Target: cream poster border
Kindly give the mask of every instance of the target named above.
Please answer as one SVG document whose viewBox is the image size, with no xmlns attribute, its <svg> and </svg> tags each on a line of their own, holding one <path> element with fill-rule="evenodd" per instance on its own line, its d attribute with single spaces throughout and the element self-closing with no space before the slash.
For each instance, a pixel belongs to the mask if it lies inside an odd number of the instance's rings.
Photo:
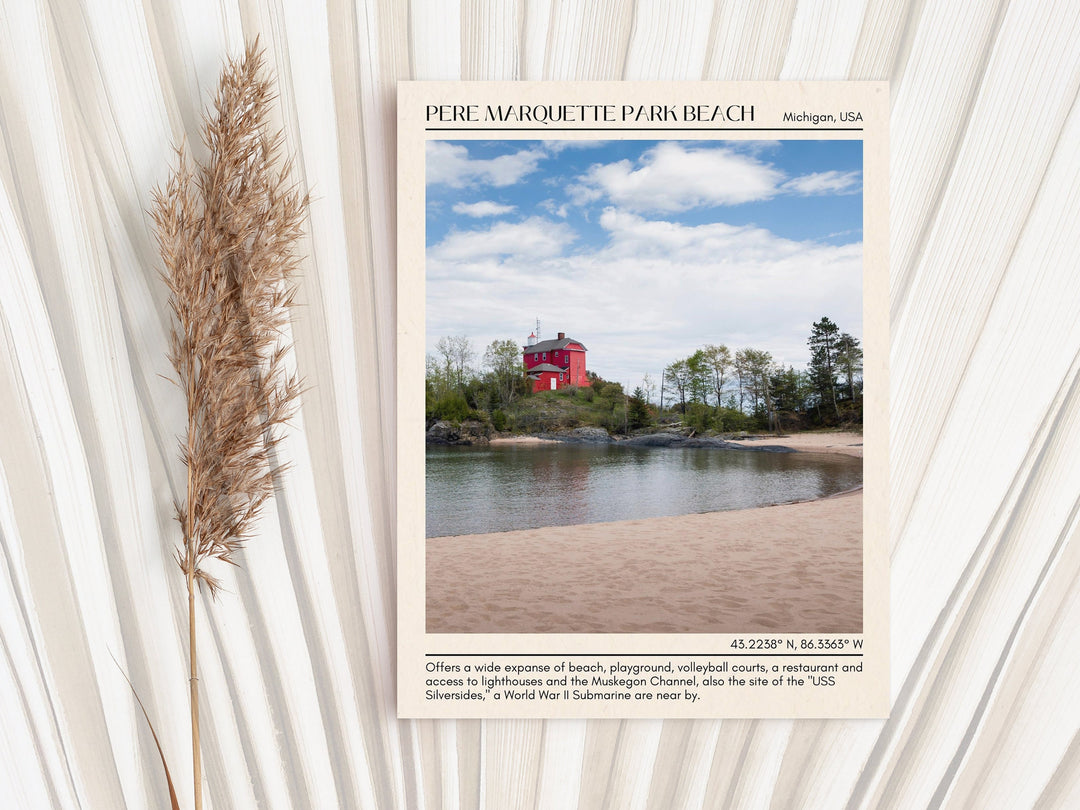
<svg viewBox="0 0 1080 810">
<path fill-rule="evenodd" d="M 889 711 L 888 398 L 889 313 L 888 292 L 888 82 L 398 82 L 398 481 L 398 717 L 685 717 L 799 718 L 804 717 L 885 717 Z M 425 625 L 424 359 L 425 355 L 425 143 L 430 139 L 632 138 L 637 139 L 757 139 L 782 137 L 786 139 L 860 138 L 863 142 L 863 332 L 865 389 L 863 555 L 863 634 L 855 636 L 828 635 L 862 642 L 860 656 L 835 660 L 861 662 L 861 672 L 838 675 L 834 687 L 730 687 L 702 689 L 696 701 L 463 700 L 426 698 L 431 673 L 489 662 L 556 667 L 569 661 L 641 662 L 667 658 L 724 661 L 734 642 L 776 639 L 781 649 L 809 638 L 806 634 L 662 634 L 428 634 Z M 626 131 L 624 122 L 552 125 L 539 132 L 502 123 L 498 132 L 477 130 L 475 121 L 440 122 L 428 120 L 427 105 L 616 105 L 710 105 L 718 99 L 754 106 L 754 121 L 723 124 L 723 130 L 687 122 L 682 130 Z M 863 121 L 845 131 L 829 122 L 797 129 L 783 122 L 784 111 L 861 111 Z M 771 671 L 771 657 L 744 657 L 730 660 L 764 663 Z"/>
</svg>

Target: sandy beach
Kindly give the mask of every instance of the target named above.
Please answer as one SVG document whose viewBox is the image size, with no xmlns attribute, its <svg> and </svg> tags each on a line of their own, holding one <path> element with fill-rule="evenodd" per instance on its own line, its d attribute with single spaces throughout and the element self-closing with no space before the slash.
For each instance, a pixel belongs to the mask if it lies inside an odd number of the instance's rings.
<svg viewBox="0 0 1080 810">
<path fill-rule="evenodd" d="M 753 509 L 475 535 L 427 539 L 427 629 L 436 633 L 599 633 L 862 632 L 862 490 L 818 500 Z M 815 452 L 862 442 L 859 436 L 838 442 L 839 434 L 805 434 Z"/>
<path fill-rule="evenodd" d="M 525 435 L 519 436 L 502 436 L 494 438 L 490 440 L 490 445 L 523 445 L 549 443 L 554 443 L 555 440 L 541 438 L 537 436 Z"/>
<path fill-rule="evenodd" d="M 799 451 L 832 454 L 842 454 L 861 458 L 863 454 L 863 438 L 861 434 L 850 432 L 825 432 L 821 433 L 797 433 L 780 437 L 764 436 L 750 440 L 743 440 L 739 442 L 752 447 L 754 443 L 784 446 Z"/>
</svg>

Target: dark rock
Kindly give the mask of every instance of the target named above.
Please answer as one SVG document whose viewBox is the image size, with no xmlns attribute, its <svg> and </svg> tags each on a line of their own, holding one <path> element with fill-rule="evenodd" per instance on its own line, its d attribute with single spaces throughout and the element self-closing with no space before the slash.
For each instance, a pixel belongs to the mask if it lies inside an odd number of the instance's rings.
<svg viewBox="0 0 1080 810">
<path fill-rule="evenodd" d="M 620 443 L 627 446 L 648 447 L 665 447 L 680 446 L 687 442 L 685 438 L 677 434 L 671 433 L 655 433 L 631 437 Z"/>
<path fill-rule="evenodd" d="M 561 431 L 557 433 L 545 433 L 539 434 L 539 438 L 560 441 L 570 443 L 593 444 L 606 444 L 614 441 L 608 432 L 602 428 L 588 427 L 581 427 L 566 431 Z"/>
<path fill-rule="evenodd" d="M 485 444 L 490 442 L 492 431 L 491 426 L 477 421 L 467 421 L 457 424 L 446 421 L 438 421 L 431 426 L 426 433 L 426 443 L 442 445 L 462 445 Z"/>
<path fill-rule="evenodd" d="M 591 427 L 579 427 L 570 431 L 570 436 L 576 441 L 587 443 L 609 443 L 614 441 L 607 431 L 601 428 Z"/>
<path fill-rule="evenodd" d="M 727 441 L 721 438 L 709 437 L 696 437 L 688 438 L 672 433 L 655 433 L 641 436 L 636 436 L 619 443 L 626 446 L 654 447 L 709 448 L 713 449 L 754 451 L 783 453 L 796 452 L 790 448 L 772 445 L 748 446 Z"/>
</svg>

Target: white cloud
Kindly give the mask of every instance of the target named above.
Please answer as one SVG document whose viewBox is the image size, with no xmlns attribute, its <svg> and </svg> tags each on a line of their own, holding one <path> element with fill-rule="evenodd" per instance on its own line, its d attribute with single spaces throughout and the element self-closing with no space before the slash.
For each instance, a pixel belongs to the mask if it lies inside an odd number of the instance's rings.
<svg viewBox="0 0 1080 810">
<path fill-rule="evenodd" d="M 601 199 L 605 193 L 599 188 L 582 183 L 575 183 L 566 187 L 565 191 L 568 197 L 574 205 L 580 206 L 584 206 Z"/>
<path fill-rule="evenodd" d="M 591 149 L 603 147 L 607 147 L 610 143 L 609 141 L 593 139 L 576 139 L 574 140 L 548 140 L 543 142 L 544 147 L 552 154 L 558 154 L 567 149 Z"/>
<path fill-rule="evenodd" d="M 742 203 L 767 200 L 785 194 L 808 196 L 831 194 L 851 194 L 860 192 L 861 175 L 859 171 L 830 171 L 807 174 L 790 179 L 773 165 L 759 160 L 757 155 L 768 150 L 776 142 L 752 142 L 753 148 L 738 144 L 722 147 L 695 147 L 673 142 L 666 142 L 646 151 L 636 163 L 626 160 L 592 166 L 585 174 L 566 187 L 566 194 L 574 205 L 583 206 L 604 199 L 626 210 L 641 213 L 677 213 L 701 206 L 736 205 Z"/>
<path fill-rule="evenodd" d="M 546 199 L 537 204 L 551 215 L 565 219 L 568 215 L 568 204 L 565 203 L 559 204 L 553 199 Z"/>
<path fill-rule="evenodd" d="M 524 341 L 539 316 L 546 337 L 560 330 L 586 343 L 592 370 L 633 387 L 647 370 L 658 380 L 662 367 L 708 343 L 726 343 L 733 348 L 750 346 L 771 351 L 776 361 L 802 368 L 810 357 L 805 343 L 812 323 L 826 314 L 856 338 L 862 335 L 861 308 L 862 244 L 837 245 L 787 240 L 763 228 L 715 223 L 684 225 L 610 207 L 599 218 L 609 238 L 602 247 L 564 252 L 571 238 L 566 225 L 535 218 L 501 230 L 498 224 L 483 233 L 451 234 L 428 254 L 427 333 L 431 346 L 440 335 L 468 334 L 481 349 L 493 340 L 510 338 Z M 538 248 L 524 246 L 528 239 L 539 243 Z"/>
<path fill-rule="evenodd" d="M 568 187 L 567 192 L 576 204 L 581 205 L 604 197 L 622 208 L 638 212 L 677 212 L 703 205 L 730 205 L 768 199 L 776 195 L 784 176 L 781 171 L 749 154 L 722 147 L 688 147 L 678 143 L 664 142 L 645 152 L 636 165 L 628 160 L 592 166 L 579 182 Z"/>
<path fill-rule="evenodd" d="M 456 188 L 480 184 L 485 184 L 502 187 L 519 182 L 522 178 L 536 170 L 538 162 L 547 156 L 544 151 L 536 149 L 525 149 L 517 152 L 488 159 L 472 159 L 466 146 L 438 141 L 428 141 L 426 147 L 426 181 L 428 185 L 441 184 Z"/>
<path fill-rule="evenodd" d="M 811 196 L 825 194 L 850 194 L 857 193 L 860 189 L 861 172 L 857 171 L 840 172 L 836 171 L 826 171 L 799 176 L 783 184 L 782 189 L 791 193 L 806 196 Z"/>
<path fill-rule="evenodd" d="M 516 206 L 502 204 L 491 201 L 481 201 L 474 203 L 465 203 L 461 202 L 454 204 L 452 210 L 456 213 L 471 217 L 477 218 L 499 216 L 510 213 L 516 210 Z"/>
<path fill-rule="evenodd" d="M 555 222 L 539 217 L 531 217 L 519 223 L 499 222 L 484 230 L 462 231 L 451 231 L 441 242 L 429 249 L 429 257 L 444 262 L 465 262 L 494 257 L 526 257 L 530 261 L 559 255 L 577 236 L 566 223 Z"/>
<path fill-rule="evenodd" d="M 774 152 L 782 148 L 783 141 L 777 140 L 736 140 L 725 142 L 726 147 L 734 151 L 757 155 L 769 152 Z"/>
</svg>

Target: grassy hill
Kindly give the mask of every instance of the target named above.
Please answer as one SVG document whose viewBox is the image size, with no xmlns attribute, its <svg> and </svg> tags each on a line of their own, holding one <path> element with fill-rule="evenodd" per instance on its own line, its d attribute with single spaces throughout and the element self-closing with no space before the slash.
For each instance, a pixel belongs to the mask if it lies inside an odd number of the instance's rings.
<svg viewBox="0 0 1080 810">
<path fill-rule="evenodd" d="M 506 417 L 506 428 L 516 433 L 536 433 L 581 427 L 598 427 L 613 432 L 622 432 L 626 420 L 625 416 L 626 402 L 620 385 L 607 383 L 591 387 L 570 387 L 555 391 L 543 391 L 519 399 L 503 411 Z"/>
</svg>

